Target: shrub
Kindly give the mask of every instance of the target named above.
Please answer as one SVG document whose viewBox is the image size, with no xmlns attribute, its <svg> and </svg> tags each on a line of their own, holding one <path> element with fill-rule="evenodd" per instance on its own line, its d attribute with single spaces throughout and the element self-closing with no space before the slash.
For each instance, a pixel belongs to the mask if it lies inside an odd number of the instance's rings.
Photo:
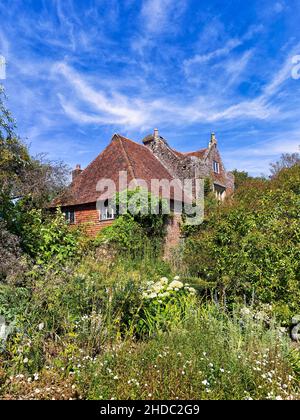
<svg viewBox="0 0 300 420">
<path fill-rule="evenodd" d="M 156 197 L 144 190 L 138 188 L 133 191 L 127 190 L 117 194 L 113 201 L 117 210 L 117 220 L 110 226 L 101 230 L 95 241 L 96 246 L 112 244 L 118 252 L 125 254 L 129 257 L 143 256 L 148 253 L 156 256 L 160 254 L 166 231 L 166 223 L 169 217 L 165 210 L 166 202 Z M 127 213 L 119 215 L 121 207 L 127 209 Z M 157 214 L 152 214 L 151 209 L 157 208 Z"/>
<path fill-rule="evenodd" d="M 58 209 L 55 215 L 48 215 L 44 216 L 42 210 L 32 210 L 27 213 L 20 215 L 19 226 L 19 232 L 21 239 L 21 245 L 25 252 L 39 265 L 48 265 L 53 266 L 71 261 L 73 259 L 80 256 L 81 246 L 83 243 L 83 238 L 79 230 L 72 228 L 68 225 L 62 212 Z"/>
<path fill-rule="evenodd" d="M 112 225 L 105 228 L 99 233 L 94 243 L 95 246 L 108 245 L 114 245 L 117 250 L 123 253 L 131 254 L 134 257 L 138 255 L 142 255 L 145 249 L 150 246 L 150 242 L 145 233 L 143 229 L 134 219 L 130 214 L 125 214 L 117 219 Z"/>
<path fill-rule="evenodd" d="M 179 279 L 179 277 L 175 277 L 173 281 L 169 282 L 168 278 L 164 277 L 157 282 L 149 282 L 143 292 L 143 298 L 140 309 L 137 314 L 136 331 L 139 336 L 150 336 L 159 332 L 167 331 L 179 325 L 189 317 L 195 307 L 196 300 L 195 297 L 196 292 L 195 289 L 183 284 Z"/>
<path fill-rule="evenodd" d="M 27 268 L 26 257 L 22 252 L 20 246 L 20 242 L 18 238 L 7 230 L 4 222 L 0 222 L 0 283 L 6 281 L 16 283 L 21 282 L 23 278 L 24 272 Z"/>
<path fill-rule="evenodd" d="M 300 181 L 300 165 L 285 171 L 277 178 L 260 188 L 256 183 L 243 191 L 239 192 L 233 203 L 228 203 L 210 214 L 210 218 L 199 228 L 198 232 L 187 240 L 184 255 L 184 259 L 191 274 L 207 281 L 217 282 L 220 299 L 227 299 L 227 303 L 234 300 L 259 302 L 272 304 L 276 312 L 284 321 L 289 322 L 291 315 L 300 310 L 300 290 L 299 286 L 300 270 L 300 226 L 299 222 L 300 212 L 300 197 L 297 189 Z"/>
</svg>

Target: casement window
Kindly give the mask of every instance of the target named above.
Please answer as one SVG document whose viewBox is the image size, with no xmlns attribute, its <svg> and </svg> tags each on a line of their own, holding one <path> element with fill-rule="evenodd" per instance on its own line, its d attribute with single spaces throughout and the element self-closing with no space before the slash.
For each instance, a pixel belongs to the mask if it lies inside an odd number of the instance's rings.
<svg viewBox="0 0 300 420">
<path fill-rule="evenodd" d="M 219 201 L 224 201 L 224 200 L 226 197 L 226 189 L 220 185 L 214 184 L 214 188 L 213 188 L 215 193 L 216 199 Z"/>
<path fill-rule="evenodd" d="M 114 208 L 110 205 L 108 200 L 105 200 L 105 201 L 101 203 L 100 212 L 100 221 L 109 220 L 113 220 L 115 217 L 115 213 Z"/>
<path fill-rule="evenodd" d="M 215 161 L 213 161 L 213 169 L 214 173 L 215 173 L 219 174 L 220 172 L 220 166 L 219 162 Z"/>
<path fill-rule="evenodd" d="M 71 224 L 74 224 L 75 222 L 75 210 L 71 209 L 73 210 L 65 210 L 64 212 L 66 221 Z"/>
</svg>

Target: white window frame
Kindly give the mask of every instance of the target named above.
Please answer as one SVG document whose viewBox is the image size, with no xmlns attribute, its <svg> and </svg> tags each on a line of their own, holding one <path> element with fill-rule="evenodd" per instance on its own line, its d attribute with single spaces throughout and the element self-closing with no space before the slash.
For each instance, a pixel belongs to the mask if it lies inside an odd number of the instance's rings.
<svg viewBox="0 0 300 420">
<path fill-rule="evenodd" d="M 214 173 L 215 173 L 219 174 L 220 172 L 220 166 L 219 162 L 218 162 L 214 160 L 213 163 L 213 169 Z"/>
<path fill-rule="evenodd" d="M 108 204 L 106 206 L 107 200 L 103 201 L 105 202 L 101 202 L 101 205 L 99 213 L 99 220 L 102 221 L 113 220 L 115 219 L 115 215 L 114 210 L 112 207 L 111 210 Z M 110 210 L 112 211 L 109 211 Z"/>
<path fill-rule="evenodd" d="M 219 201 L 224 201 L 226 197 L 226 188 L 219 187 L 218 185 L 214 184 L 214 190 L 216 198 Z"/>
</svg>

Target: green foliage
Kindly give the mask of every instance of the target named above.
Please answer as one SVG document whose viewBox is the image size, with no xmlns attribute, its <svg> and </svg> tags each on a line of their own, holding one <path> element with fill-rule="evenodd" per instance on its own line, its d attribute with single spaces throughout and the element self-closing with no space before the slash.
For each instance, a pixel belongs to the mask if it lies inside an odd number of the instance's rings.
<svg viewBox="0 0 300 420">
<path fill-rule="evenodd" d="M 139 336 L 151 336 L 156 333 L 168 331 L 175 327 L 176 328 L 190 316 L 196 305 L 195 295 L 196 291 L 188 285 L 184 285 L 176 276 L 173 281 L 169 282 L 168 278 L 163 277 L 157 282 L 149 282 L 143 293 L 143 300 L 139 311 L 137 315 L 138 319 L 135 327 L 136 331 Z"/>
<path fill-rule="evenodd" d="M 236 190 L 240 188 L 246 180 L 247 181 L 255 179 L 249 175 L 248 172 L 244 171 L 240 171 L 236 169 L 232 171 L 231 171 L 235 178 L 235 181 L 234 186 Z"/>
<path fill-rule="evenodd" d="M 97 246 L 107 244 L 113 244 L 117 249 L 119 251 L 126 253 L 130 252 L 134 256 L 142 254 L 146 247 L 150 245 L 149 240 L 145 234 L 143 229 L 134 219 L 129 213 L 117 218 L 117 219 L 112 225 L 107 227 L 102 230 L 95 240 L 95 245 Z"/>
<path fill-rule="evenodd" d="M 116 206 L 118 216 L 116 221 L 110 226 L 103 229 L 98 235 L 95 241 L 96 246 L 108 244 L 113 244 L 117 251 L 124 253 L 132 257 L 142 256 L 149 252 L 156 256 L 160 253 L 166 229 L 166 223 L 169 217 L 166 210 L 166 202 L 156 197 L 144 190 L 139 188 L 133 191 L 127 190 L 117 194 L 112 203 Z M 156 209 L 156 214 L 152 214 L 151 209 Z M 122 209 L 128 209 L 125 211 L 119 211 Z"/>
<path fill-rule="evenodd" d="M 239 310 L 230 317 L 213 306 L 204 306 L 197 311 L 182 325 L 167 334 L 161 334 L 145 342 L 129 342 L 106 351 L 95 360 L 89 361 L 76 372 L 76 380 L 83 398 L 108 400 L 112 399 L 131 400 L 141 399 L 160 400 L 197 400 L 298 399 L 298 387 L 288 357 L 290 347 L 287 341 L 279 335 L 278 330 L 274 324 L 268 329 L 258 320 L 249 319 L 241 323 Z"/>
<path fill-rule="evenodd" d="M 300 293 L 299 283 L 300 277 L 299 257 L 300 253 L 300 197 L 299 193 L 300 177 L 300 167 L 296 166 L 291 169 L 284 170 L 275 180 L 267 182 L 263 181 L 245 184 L 242 190 L 237 194 L 233 203 L 222 206 L 214 212 L 210 214 L 210 218 L 201 226 L 199 232 L 187 240 L 185 251 L 185 260 L 192 275 L 196 275 L 205 280 L 218 282 L 219 287 L 219 298 L 226 296 L 229 300 L 242 300 L 246 297 L 250 302 L 253 298 L 256 302 L 271 303 L 278 314 L 289 323 L 291 314 L 299 311 Z"/>
<path fill-rule="evenodd" d="M 132 215 L 134 219 L 144 230 L 147 237 L 156 238 L 163 238 L 165 233 L 165 226 L 169 216 L 166 200 L 158 198 L 149 192 L 138 187 L 136 190 L 127 190 L 116 194 L 115 201 L 118 214 L 121 208 L 127 209 L 126 213 Z"/>
<path fill-rule="evenodd" d="M 45 264 L 49 267 L 58 264 L 66 263 L 79 256 L 80 252 L 81 239 L 80 232 L 75 229 L 71 229 L 67 223 L 63 214 L 58 210 L 55 215 L 44 216 L 41 210 L 32 210 L 27 213 L 20 216 L 18 222 L 20 237 L 22 238 L 21 243 L 22 247 L 27 254 L 34 259 L 35 263 L 39 265 Z"/>
</svg>

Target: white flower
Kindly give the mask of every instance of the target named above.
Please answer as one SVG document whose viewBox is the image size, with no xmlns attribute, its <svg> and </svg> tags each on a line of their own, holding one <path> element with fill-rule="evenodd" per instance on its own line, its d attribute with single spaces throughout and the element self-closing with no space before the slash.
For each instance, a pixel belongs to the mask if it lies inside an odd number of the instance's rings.
<svg viewBox="0 0 300 420">
<path fill-rule="evenodd" d="M 27 364 L 29 360 L 28 360 L 27 356 L 25 359 L 24 357 L 23 363 L 26 364 Z"/>
<path fill-rule="evenodd" d="M 175 276 L 174 279 L 175 281 L 179 281 L 180 280 L 180 276 Z"/>
<path fill-rule="evenodd" d="M 118 376 L 116 376 L 118 375 L 114 376 L 113 380 L 114 378 L 114 380 L 118 380 Z"/>
<path fill-rule="evenodd" d="M 34 375 L 34 380 L 37 381 L 39 379 L 39 375 L 40 374 L 36 373 Z"/>
<path fill-rule="evenodd" d="M 38 327 L 39 331 L 42 331 L 43 330 L 45 325 L 44 324 L 43 322 L 39 324 Z"/>
<path fill-rule="evenodd" d="M 172 289 L 180 289 L 184 287 L 183 283 L 177 280 L 174 280 L 170 283 L 169 288 Z"/>
<path fill-rule="evenodd" d="M 244 307 L 244 308 L 241 309 L 241 314 L 247 316 L 251 314 L 251 312 L 249 308 Z"/>
<path fill-rule="evenodd" d="M 207 380 L 203 380 L 202 383 L 204 386 L 209 386 L 210 385 L 208 381 Z"/>
</svg>

